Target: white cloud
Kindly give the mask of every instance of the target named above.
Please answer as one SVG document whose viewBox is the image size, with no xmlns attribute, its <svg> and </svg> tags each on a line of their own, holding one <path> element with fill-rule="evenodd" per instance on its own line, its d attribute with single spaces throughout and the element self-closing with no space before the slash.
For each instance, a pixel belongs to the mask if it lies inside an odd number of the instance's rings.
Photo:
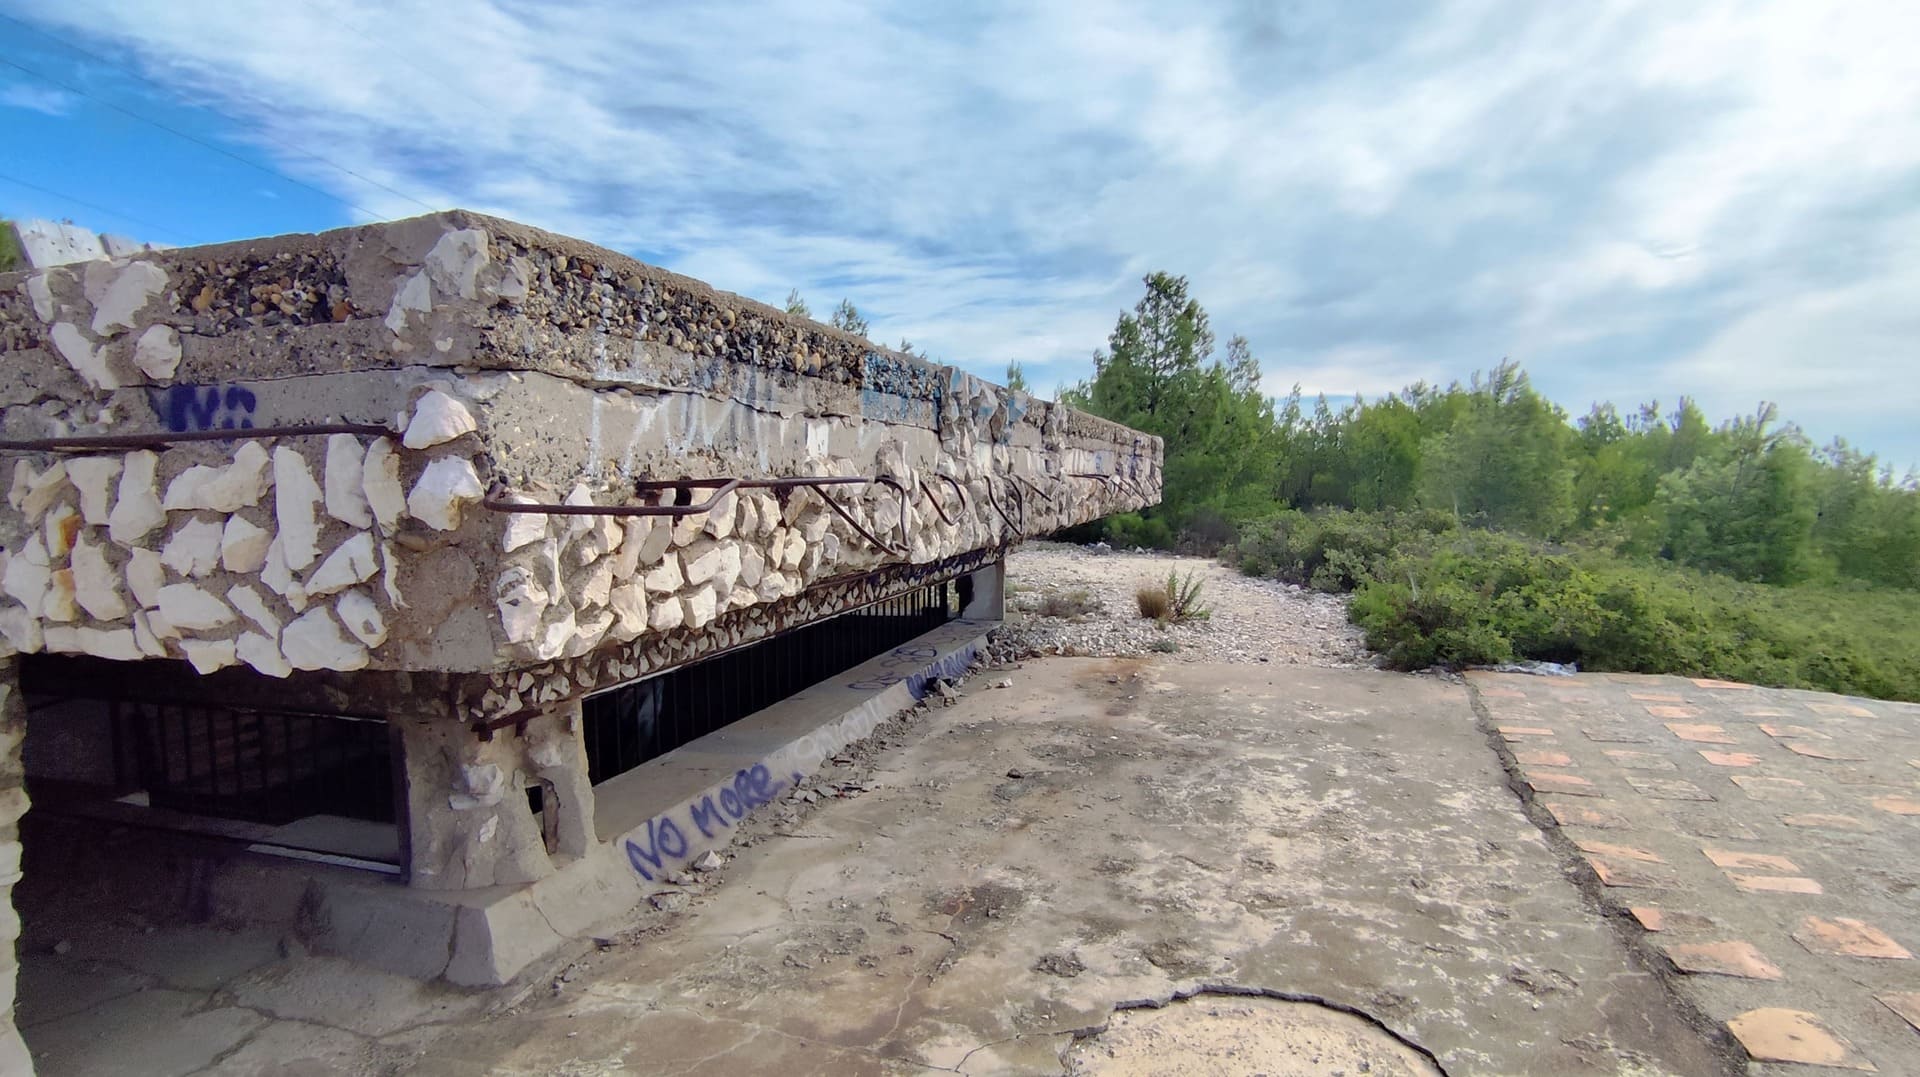
<svg viewBox="0 0 1920 1077">
<path fill-rule="evenodd" d="M 0 87 L 0 107 L 16 108 L 43 113 L 52 116 L 63 116 L 70 112 L 79 100 L 75 95 L 60 90 L 40 87 L 22 83 Z"/>
<path fill-rule="evenodd" d="M 865 0 L 777 0 L 759 5 L 467 3 L 455 18 L 433 3 L 154 5 L 136 0 L 35 1 L 37 21 L 132 55 L 141 72 L 245 119 L 242 131 L 291 172 L 384 216 L 420 212 L 418 204 L 279 147 L 292 144 L 433 206 L 461 204 L 632 251 L 726 288 L 776 302 L 798 286 L 819 312 L 850 295 L 888 342 L 902 337 L 991 376 L 1019 358 L 1050 382 L 1075 378 L 1151 269 L 1188 274 L 1222 336 L 1243 331 L 1268 361 L 1269 383 L 1375 395 L 1416 377 L 1445 381 L 1509 355 L 1531 367 L 1546 390 L 1671 399 L 1708 378 L 1779 386 L 1788 414 L 1854 401 L 1857 438 L 1920 456 L 1920 436 L 1883 412 L 1886 393 L 1845 375 L 1805 376 L 1803 350 L 1843 339 L 1888 363 L 1915 282 L 1875 239 L 1920 181 L 1920 68 L 1906 55 L 1920 34 L 1920 8 L 1903 0 L 1568 4 L 1450 0 L 1403 19 L 1328 0 L 1274 8 L 1233 4 L 1009 4 L 961 9 Z"/>
</svg>

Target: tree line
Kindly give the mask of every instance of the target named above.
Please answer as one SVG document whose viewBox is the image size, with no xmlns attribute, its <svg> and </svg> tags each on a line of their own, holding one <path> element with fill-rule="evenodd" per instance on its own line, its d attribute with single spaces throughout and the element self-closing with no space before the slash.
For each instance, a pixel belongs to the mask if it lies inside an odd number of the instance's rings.
<svg viewBox="0 0 1920 1077">
<path fill-rule="evenodd" d="M 1464 525 L 1667 561 L 1768 585 L 1844 581 L 1901 589 L 1920 589 L 1920 483 L 1839 440 L 1818 448 L 1770 404 L 1714 426 L 1690 399 L 1623 410 L 1600 403 L 1576 420 L 1535 390 L 1521 366 L 1505 360 L 1463 384 L 1417 384 L 1379 398 L 1333 405 L 1323 396 L 1308 402 L 1297 387 L 1278 401 L 1262 393 L 1258 363 L 1244 337 L 1232 336 L 1221 351 L 1210 320 L 1183 277 L 1155 272 L 1133 310 L 1121 314 L 1105 348 L 1094 353 L 1094 376 L 1060 391 L 1061 401 L 1164 438 L 1166 463 L 1162 505 L 1099 524 L 1108 540 L 1129 545 L 1217 547 L 1231 542 L 1245 524 L 1290 508 L 1445 512 Z"/>
</svg>

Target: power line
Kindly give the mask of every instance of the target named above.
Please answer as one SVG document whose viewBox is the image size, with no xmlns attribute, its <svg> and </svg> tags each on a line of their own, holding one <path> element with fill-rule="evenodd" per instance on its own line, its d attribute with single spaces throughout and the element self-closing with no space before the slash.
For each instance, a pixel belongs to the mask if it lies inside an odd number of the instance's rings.
<svg viewBox="0 0 1920 1077">
<path fill-rule="evenodd" d="M 0 63 L 42 80 L 141 122 L 171 134 L 280 180 L 301 187 L 353 209 L 370 218 L 381 221 L 384 217 L 333 193 L 260 164 L 219 146 L 149 118 L 9 59 L 0 56 Z"/>
<path fill-rule="evenodd" d="M 172 88 L 135 70 L 126 64 L 116 61 L 61 36 L 1 12 L 0 18 L 47 38 L 74 52 L 117 70 L 164 93 L 171 94 L 175 92 Z M 265 133 L 261 132 L 263 137 L 286 150 L 304 156 L 364 183 L 422 207 L 430 212 L 437 212 L 439 208 L 321 156 Z M 207 109 L 236 122 L 245 122 L 208 104 Z"/>
<path fill-rule="evenodd" d="M 191 238 L 170 228 L 105 207 L 47 187 L 32 183 L 0 172 L 0 180 L 54 197 L 94 211 L 112 216 L 133 224 L 178 238 L 189 243 L 193 242 Z"/>
</svg>

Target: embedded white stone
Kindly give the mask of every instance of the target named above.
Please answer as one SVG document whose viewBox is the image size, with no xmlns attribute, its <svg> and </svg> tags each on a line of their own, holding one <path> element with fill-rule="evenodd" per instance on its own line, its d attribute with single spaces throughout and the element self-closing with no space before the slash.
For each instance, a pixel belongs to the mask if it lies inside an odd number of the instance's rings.
<svg viewBox="0 0 1920 1077">
<path fill-rule="evenodd" d="M 407 498 L 407 507 L 412 515 L 438 530 L 450 531 L 459 528 L 463 506 L 481 499 L 483 491 L 479 478 L 470 461 L 457 457 L 442 457 L 429 463 Z"/>
<path fill-rule="evenodd" d="M 191 631 L 208 631 L 225 626 L 234 620 L 233 612 L 221 599 L 194 584 L 181 583 L 162 586 L 158 593 L 158 609 L 170 625 Z"/>
<path fill-rule="evenodd" d="M 49 556 L 52 562 L 57 563 L 66 558 L 78 536 L 82 523 L 79 513 L 70 504 L 60 504 L 47 515 L 44 528 Z"/>
<path fill-rule="evenodd" d="M 37 317 L 44 323 L 52 321 L 56 313 L 56 306 L 51 290 L 48 273 L 43 272 L 32 275 L 27 282 L 27 291 Z"/>
<path fill-rule="evenodd" d="M 755 591 L 746 588 L 736 587 L 729 594 L 725 608 L 730 611 L 751 606 L 757 603 L 757 597 Z"/>
<path fill-rule="evenodd" d="M 131 328 L 137 315 L 151 300 L 166 288 L 167 273 L 151 261 L 137 260 L 129 263 L 115 275 L 102 296 L 95 300 L 95 314 L 92 324 L 93 332 L 98 336 L 109 337 L 124 329 Z"/>
<path fill-rule="evenodd" d="M 229 603 L 245 617 L 256 625 L 270 638 L 277 638 L 281 628 L 281 621 L 274 613 L 265 598 L 250 585 L 238 584 L 228 590 L 226 596 Z"/>
<path fill-rule="evenodd" d="M 528 643 L 534 638 L 550 600 L 549 592 L 524 567 L 512 566 L 503 572 L 496 587 L 497 603 L 503 630 L 509 643 Z"/>
<path fill-rule="evenodd" d="M 134 610 L 132 614 L 133 629 L 136 645 L 142 654 L 148 657 L 163 658 L 167 656 L 166 648 L 151 627 L 148 610 Z"/>
<path fill-rule="evenodd" d="M 210 674 L 220 669 L 236 664 L 236 645 L 234 640 L 184 640 L 180 645 L 188 660 L 197 672 L 203 675 Z"/>
<path fill-rule="evenodd" d="M 143 332 L 136 342 L 133 357 L 135 365 L 150 378 L 156 381 L 166 381 L 172 378 L 178 366 L 182 353 L 179 334 L 172 326 L 156 323 Z"/>
<path fill-rule="evenodd" d="M 388 636 L 388 630 L 383 616 L 374 600 L 363 591 L 356 589 L 344 592 L 336 602 L 335 611 L 349 632 L 370 648 L 377 648 L 385 642 Z"/>
<path fill-rule="evenodd" d="M 16 652 L 29 653 L 39 651 L 44 645 L 41 623 L 37 614 L 22 607 L 10 605 L 0 609 L 0 633 Z"/>
<path fill-rule="evenodd" d="M 708 512 L 705 527 L 706 532 L 713 537 L 722 539 L 731 534 L 735 522 L 737 499 L 733 493 L 728 493 Z"/>
<path fill-rule="evenodd" d="M 273 473 L 276 488 L 275 508 L 278 533 L 275 540 L 279 545 L 287 568 L 296 572 L 305 568 L 318 556 L 317 540 L 319 528 L 314 505 L 322 499 L 322 491 L 313 478 L 304 457 L 291 447 L 280 446 L 272 453 Z"/>
<path fill-rule="evenodd" d="M 65 461 L 57 461 L 45 471 L 36 471 L 28 461 L 21 460 L 16 467 L 10 500 L 30 522 L 37 523 L 64 491 L 67 480 L 67 469 Z"/>
<path fill-rule="evenodd" d="M 644 586 L 636 580 L 613 590 L 607 603 L 617 619 L 617 625 L 613 630 L 617 638 L 623 641 L 633 639 L 647 629 L 647 605 Z"/>
<path fill-rule="evenodd" d="M 424 258 L 424 269 L 435 289 L 446 295 L 456 295 L 468 299 L 477 299 L 477 276 L 491 262 L 487 233 L 480 229 L 468 228 L 450 231 L 442 235 Z"/>
<path fill-rule="evenodd" d="M 713 590 L 709 587 L 700 587 L 681 597 L 686 610 L 686 626 L 697 630 L 711 622 L 717 611 L 717 602 Z"/>
<path fill-rule="evenodd" d="M 41 611 L 42 619 L 59 622 L 69 622 L 78 619 L 79 611 L 76 601 L 74 580 L 72 570 L 63 568 L 52 571 L 49 578 L 49 585 Z"/>
<path fill-rule="evenodd" d="M 147 548 L 135 548 L 131 552 L 126 571 L 128 586 L 138 604 L 145 609 L 157 606 L 159 589 L 165 584 L 165 571 L 159 554 Z"/>
<path fill-rule="evenodd" d="M 104 349 L 98 348 L 71 323 L 61 322 L 53 326 L 50 333 L 51 341 L 63 359 L 95 389 L 105 391 L 119 388 L 121 383 L 108 365 Z"/>
<path fill-rule="evenodd" d="M 657 632 L 663 632 L 680 627 L 684 621 L 684 605 L 678 598 L 670 596 L 655 600 L 651 605 L 648 617 L 649 628 Z"/>
<path fill-rule="evenodd" d="M 727 578 L 730 590 L 732 577 L 737 576 L 740 566 L 740 554 L 737 546 L 731 542 L 710 544 L 703 547 L 695 547 L 682 552 L 681 557 L 685 562 L 684 570 L 686 581 L 691 584 L 703 584 L 723 576 Z"/>
<path fill-rule="evenodd" d="M 402 440 L 406 448 L 418 450 L 433 447 L 477 431 L 477 423 L 472 414 L 464 404 L 441 390 L 435 389 L 427 392 L 414 404 L 414 413 L 407 426 Z"/>
<path fill-rule="evenodd" d="M 227 572 L 250 575 L 259 572 L 264 566 L 272 537 L 272 533 L 235 514 L 227 520 L 220 539 L 220 563 Z"/>
<path fill-rule="evenodd" d="M 748 546 L 741 551 L 740 559 L 739 582 L 749 588 L 757 587 L 766 569 L 766 556 L 757 546 Z"/>
<path fill-rule="evenodd" d="M 591 489 L 583 482 L 576 484 L 563 499 L 563 504 L 576 507 L 592 507 L 595 503 Z M 587 515 L 573 515 L 564 518 L 568 539 L 580 535 L 592 528 L 595 517 Z"/>
<path fill-rule="evenodd" d="M 615 614 L 607 609 L 593 614 L 580 616 L 576 620 L 573 640 L 566 646 L 564 656 L 571 657 L 588 653 L 603 639 L 616 620 Z"/>
<path fill-rule="evenodd" d="M 220 566 L 224 527 L 217 521 L 195 518 L 176 529 L 163 547 L 160 556 L 160 561 L 177 575 L 198 578 L 207 577 Z"/>
<path fill-rule="evenodd" d="M 84 535 L 76 539 L 71 558 L 76 601 L 96 620 L 115 621 L 125 617 L 129 611 L 120 593 L 119 576 L 107 559 L 103 548 L 87 542 Z"/>
<path fill-rule="evenodd" d="M 647 530 L 640 548 L 637 564 L 641 566 L 649 566 L 658 562 L 667 551 L 673 536 L 673 526 L 666 520 L 658 518 L 633 521 L 646 524 Z M 627 541 L 632 542 L 631 534 Z"/>
<path fill-rule="evenodd" d="M 407 603 L 403 600 L 397 583 L 398 567 L 397 553 L 393 544 L 389 542 L 383 542 L 381 546 L 382 569 L 382 584 L 390 606 L 396 609 L 408 608 Z"/>
<path fill-rule="evenodd" d="M 362 644 L 343 635 L 337 622 L 325 606 L 319 606 L 310 610 L 286 626 L 281 635 L 281 648 L 286 658 L 295 668 L 303 670 L 354 670 L 364 668 L 369 662 L 368 652 Z"/>
<path fill-rule="evenodd" d="M 675 519 L 672 532 L 672 541 L 675 546 L 685 546 L 692 543 L 703 534 L 707 518 L 705 513 L 683 516 Z"/>
<path fill-rule="evenodd" d="M 424 271 L 415 270 L 397 289 L 384 324 L 396 335 L 406 331 L 409 311 L 431 312 L 431 285 Z"/>
<path fill-rule="evenodd" d="M 789 531 L 780 558 L 780 568 L 785 571 L 792 571 L 799 566 L 807 551 L 807 545 L 803 536 L 798 531 Z"/>
<path fill-rule="evenodd" d="M 274 640 L 255 632 L 242 632 L 233 643 L 236 657 L 250 666 L 259 673 L 276 678 L 284 678 L 290 675 L 293 667 L 281 653 Z"/>
<path fill-rule="evenodd" d="M 576 574 L 576 606 L 591 607 L 605 605 L 613 586 L 613 566 L 610 561 L 603 559 L 592 567 Z"/>
<path fill-rule="evenodd" d="M 95 657 L 120 661 L 137 661 L 144 657 L 132 628 L 103 629 L 91 627 L 80 627 L 75 631 L 81 651 Z"/>
<path fill-rule="evenodd" d="M 158 496 L 155 476 L 158 460 L 156 453 L 143 450 L 126 455 L 120 477 L 117 499 L 109 515 L 109 534 L 113 541 L 127 547 L 133 546 L 167 519 Z"/>
<path fill-rule="evenodd" d="M 399 477 L 400 462 L 390 438 L 381 437 L 374 440 L 367 449 L 363 462 L 363 494 L 381 530 L 389 533 L 395 529 L 406 508 L 406 496 Z"/>
<path fill-rule="evenodd" d="M 52 571 L 42 535 L 35 531 L 23 544 L 22 548 L 7 559 L 4 573 L 0 575 L 0 584 L 12 598 L 22 603 L 34 619 L 41 616 L 50 584 Z"/>
<path fill-rule="evenodd" d="M 538 513 L 506 513 L 507 521 L 503 534 L 502 546 L 505 553 L 514 551 L 546 537 L 549 515 Z M 537 504 L 533 499 L 517 494 L 509 495 L 508 500 L 518 504 Z"/>
<path fill-rule="evenodd" d="M 180 638 L 181 634 L 180 630 L 171 623 L 161 611 L 156 608 L 143 611 L 147 622 L 153 634 L 160 640 L 176 640 Z"/>
<path fill-rule="evenodd" d="M 791 593 L 796 588 L 791 579 L 785 573 L 770 571 L 764 575 L 756 590 L 756 594 L 763 601 L 774 601 Z"/>
<path fill-rule="evenodd" d="M 806 542 L 811 544 L 820 542 L 828 532 L 834 518 L 829 516 L 828 512 L 820 511 L 802 522 L 799 529 Z"/>
<path fill-rule="evenodd" d="M 678 591 L 685 583 L 678 556 L 670 554 L 665 557 L 642 578 L 647 591 L 668 593 Z"/>
<path fill-rule="evenodd" d="M 304 585 L 309 598 L 332 594 L 372 578 L 379 570 L 374 541 L 370 532 L 361 532 L 344 541 L 331 552 L 306 580 Z"/>
<path fill-rule="evenodd" d="M 121 470 L 122 462 L 118 457 L 78 457 L 66 461 L 66 472 L 79 494 L 81 513 L 87 524 L 94 526 L 106 526 L 109 521 L 112 482 Z"/>
<path fill-rule="evenodd" d="M 638 517 L 625 519 L 621 524 L 623 533 L 613 564 L 615 580 L 623 582 L 631 578 L 637 570 L 645 543 L 651 539 L 651 525 L 653 521 Z"/>
<path fill-rule="evenodd" d="M 329 436 L 324 467 L 324 502 L 329 515 L 353 527 L 364 529 L 372 525 L 373 517 L 363 486 L 363 470 L 365 454 L 357 438 L 350 434 L 341 433 Z"/>
<path fill-rule="evenodd" d="M 563 608 L 561 615 L 545 623 L 537 633 L 533 647 L 535 656 L 543 661 L 561 657 L 575 638 L 576 632 L 575 616 L 572 610 Z"/>
</svg>

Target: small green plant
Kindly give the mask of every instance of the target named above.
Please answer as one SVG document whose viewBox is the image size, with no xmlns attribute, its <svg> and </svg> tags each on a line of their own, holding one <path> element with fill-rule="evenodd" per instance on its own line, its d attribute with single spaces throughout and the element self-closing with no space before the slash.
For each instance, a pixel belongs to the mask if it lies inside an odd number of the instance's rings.
<svg viewBox="0 0 1920 1077">
<path fill-rule="evenodd" d="M 1163 635 L 1150 642 L 1147 646 L 1147 650 L 1158 653 L 1176 653 L 1179 649 L 1179 644 L 1170 636 Z"/>
<path fill-rule="evenodd" d="M 1183 579 L 1177 570 L 1170 573 L 1165 587 L 1170 606 L 1168 620 L 1177 623 L 1210 618 L 1211 610 L 1199 603 L 1204 584 L 1197 570 L 1189 571 Z"/>
<path fill-rule="evenodd" d="M 1099 611 L 1099 603 L 1084 589 L 1075 589 L 1070 591 L 1048 593 L 1041 602 L 1037 611 L 1041 617 L 1071 619 Z"/>
<path fill-rule="evenodd" d="M 1136 592 L 1136 602 L 1141 616 L 1165 624 L 1207 619 L 1211 611 L 1200 604 L 1203 582 L 1196 571 L 1190 572 L 1184 577 L 1176 570 L 1170 573 L 1165 583 L 1139 587 Z"/>
</svg>

